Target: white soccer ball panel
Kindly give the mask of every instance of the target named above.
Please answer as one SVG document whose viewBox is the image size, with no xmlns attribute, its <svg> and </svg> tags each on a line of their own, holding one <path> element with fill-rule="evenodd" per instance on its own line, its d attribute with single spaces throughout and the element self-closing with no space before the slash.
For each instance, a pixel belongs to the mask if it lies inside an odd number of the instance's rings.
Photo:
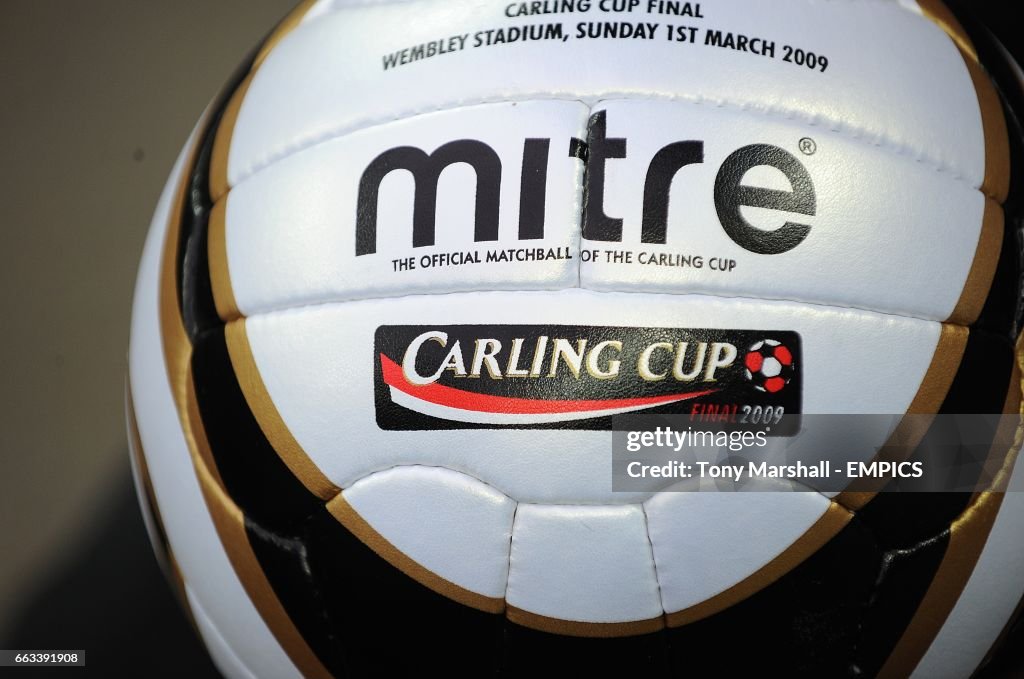
<svg viewBox="0 0 1024 679">
<path fill-rule="evenodd" d="M 782 370 L 782 366 L 778 359 L 771 357 L 763 359 L 762 367 L 760 372 L 766 377 L 774 377 L 780 374 Z"/>
</svg>

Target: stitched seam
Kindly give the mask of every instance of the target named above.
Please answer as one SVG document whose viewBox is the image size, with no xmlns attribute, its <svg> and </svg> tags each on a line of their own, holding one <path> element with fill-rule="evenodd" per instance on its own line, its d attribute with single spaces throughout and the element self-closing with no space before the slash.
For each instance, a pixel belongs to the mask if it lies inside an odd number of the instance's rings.
<svg viewBox="0 0 1024 679">
<path fill-rule="evenodd" d="M 365 471 L 355 478 L 324 503 L 326 504 L 341 496 L 356 484 L 372 476 L 394 470 L 415 467 L 438 469 L 459 474 L 487 486 L 516 504 L 516 513 L 520 505 L 543 507 L 603 507 L 607 508 L 628 507 L 642 507 L 646 518 L 646 503 L 658 496 L 667 492 L 721 492 L 719 491 L 656 491 L 644 492 L 638 491 L 632 494 L 648 494 L 648 498 L 639 502 L 623 502 L 619 503 L 599 502 L 534 502 L 516 499 L 502 489 L 467 470 L 439 464 L 432 464 L 421 462 L 388 464 Z M 798 486 L 805 489 L 798 491 L 769 491 L 773 492 L 812 492 L 822 496 L 831 503 L 837 504 L 853 512 L 828 495 L 828 491 L 813 488 L 799 479 L 786 479 L 789 486 Z"/>
<path fill-rule="evenodd" d="M 512 570 L 512 545 L 514 538 L 520 504 L 517 500 L 514 510 L 510 529 L 508 557 L 505 580 L 505 590 L 502 598 L 507 604 Z"/>
<path fill-rule="evenodd" d="M 243 315 L 226 320 L 225 324 L 263 317 L 269 317 L 306 311 L 325 307 L 363 302 L 373 302 L 425 298 L 434 299 L 461 295 L 510 293 L 527 295 L 560 292 L 577 289 L 600 295 L 612 295 L 616 294 L 662 296 L 677 300 L 695 298 L 711 300 L 732 300 L 759 303 L 759 302 L 791 304 L 837 311 L 848 311 L 887 318 L 916 321 L 961 327 L 970 327 L 944 321 L 853 306 L 846 306 L 809 301 L 784 298 L 769 298 L 690 292 L 654 292 L 639 290 L 604 290 L 585 287 L 565 287 L 525 290 L 503 289 L 487 289 L 456 291 L 440 293 L 423 293 L 353 298 L 343 298 L 265 309 L 249 315 Z"/>
<path fill-rule="evenodd" d="M 660 580 L 660 575 L 658 570 L 657 561 L 655 557 L 653 541 L 650 534 L 650 522 L 646 507 L 646 503 L 641 503 L 640 505 L 644 520 L 644 527 L 645 535 L 650 553 L 651 561 L 657 588 L 657 594 L 662 613 L 663 624 L 667 625 L 667 614 L 662 593 L 662 586 Z"/>
</svg>

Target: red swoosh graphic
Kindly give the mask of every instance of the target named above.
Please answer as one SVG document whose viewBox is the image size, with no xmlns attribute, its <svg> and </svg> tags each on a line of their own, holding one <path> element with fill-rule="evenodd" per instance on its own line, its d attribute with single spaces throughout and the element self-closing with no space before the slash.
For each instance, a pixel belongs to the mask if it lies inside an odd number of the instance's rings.
<svg viewBox="0 0 1024 679">
<path fill-rule="evenodd" d="M 472 411 L 494 413 L 519 414 L 570 413 L 656 405 L 703 396 L 718 391 L 713 389 L 658 396 L 621 399 L 595 400 L 547 400 L 487 395 L 462 390 L 435 383 L 421 386 L 409 383 L 405 378 L 401 367 L 381 352 L 380 357 L 384 382 L 388 385 L 414 397 L 434 404 Z"/>
</svg>

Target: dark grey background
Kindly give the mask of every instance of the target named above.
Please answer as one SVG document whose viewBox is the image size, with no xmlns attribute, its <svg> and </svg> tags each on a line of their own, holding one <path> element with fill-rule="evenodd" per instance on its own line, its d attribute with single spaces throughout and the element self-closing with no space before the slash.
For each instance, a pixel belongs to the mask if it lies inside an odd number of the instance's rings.
<svg viewBox="0 0 1024 679">
<path fill-rule="evenodd" d="M 128 486 L 123 397 L 130 303 L 138 261 L 153 209 L 175 158 L 200 113 L 244 55 L 294 4 L 285 0 L 0 0 L 0 253 L 0 461 L 0 649 L 25 606 L 34 606 L 40 590 L 80 565 L 82 552 L 101 530 L 108 511 L 135 513 L 134 506 L 120 503 Z M 118 578 L 129 577 L 134 569 L 153 569 L 152 558 L 143 551 L 136 561 L 110 564 Z M 112 586 L 99 572 L 92 588 Z"/>
</svg>

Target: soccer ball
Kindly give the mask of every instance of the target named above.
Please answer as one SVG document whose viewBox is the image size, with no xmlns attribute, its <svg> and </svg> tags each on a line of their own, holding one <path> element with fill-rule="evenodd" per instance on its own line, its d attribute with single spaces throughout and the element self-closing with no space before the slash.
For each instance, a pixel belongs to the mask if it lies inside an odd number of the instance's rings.
<svg viewBox="0 0 1024 679">
<path fill-rule="evenodd" d="M 992 442 L 996 479 L 975 493 L 805 492 L 621 492 L 612 487 L 612 422 L 624 413 L 737 418 L 745 413 L 910 415 L 1021 412 L 1017 339 L 1020 267 L 1010 163 L 1021 156 L 1013 66 L 984 32 L 967 32 L 938 0 L 888 2 L 585 0 L 519 2 L 318 0 L 301 4 L 263 43 L 198 122 L 159 201 L 141 264 L 134 302 L 128 404 L 134 468 L 148 526 L 182 600 L 218 667 L 228 676 L 493 675 L 661 675 L 968 676 L 984 663 L 1024 593 L 1024 494 L 1002 492 L 1020 479 L 1014 436 Z M 871 462 L 889 439 L 866 439 L 859 460 Z M 1002 99 L 985 68 L 1002 76 Z"/>
<path fill-rule="evenodd" d="M 754 388 L 762 392 L 779 393 L 789 382 L 795 372 L 795 367 L 792 351 L 779 341 L 767 339 L 758 342 L 750 346 L 744 358 L 745 374 L 747 379 L 754 383 Z"/>
</svg>

